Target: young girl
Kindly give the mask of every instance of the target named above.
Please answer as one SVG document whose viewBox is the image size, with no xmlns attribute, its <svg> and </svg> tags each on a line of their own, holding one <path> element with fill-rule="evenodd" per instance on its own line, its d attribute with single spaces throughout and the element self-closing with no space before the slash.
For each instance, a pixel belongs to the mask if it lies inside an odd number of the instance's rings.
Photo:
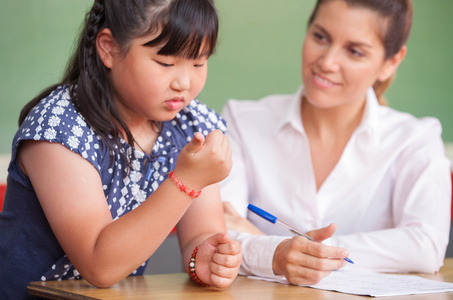
<svg viewBox="0 0 453 300">
<path fill-rule="evenodd" d="M 291 284 L 314 284 L 329 275 L 331 271 L 344 267 L 387 272 L 436 272 L 442 265 L 449 237 L 451 192 L 450 163 L 445 156 L 439 121 L 433 118 L 418 118 L 379 104 L 380 99 L 391 81 L 407 50 L 406 46 L 412 23 L 412 0 L 318 0 L 309 20 L 302 51 L 302 76 L 303 86 L 295 95 L 271 95 L 259 101 L 230 101 L 224 109 L 224 117 L 229 123 L 229 136 L 234 163 L 230 176 L 221 184 L 223 200 L 231 202 L 238 214 L 226 205 L 228 217 L 232 219 L 227 228 L 267 235 L 253 235 L 236 232 L 234 237 L 241 242 L 243 250 L 243 273 L 265 276 L 284 275 Z M 289 237 L 287 232 L 247 211 L 247 203 L 252 203 L 301 230 L 307 230 L 318 243 L 302 237 Z M 344 258 L 349 257 L 355 265 L 347 264 Z"/>
<path fill-rule="evenodd" d="M 213 111 L 194 99 L 203 88 L 207 74 L 207 59 L 215 50 L 218 28 L 218 19 L 212 0 L 112 1 L 96 0 L 89 14 L 77 48 L 62 82 L 49 88 L 25 106 L 20 117 L 20 127 L 14 139 L 4 206 L 0 218 L 0 299 L 26 299 L 26 286 L 29 281 L 83 278 L 98 287 L 109 287 L 131 274 L 142 274 L 148 259 L 176 225 L 183 259 L 192 278 L 198 283 L 220 287 L 228 287 L 236 276 L 241 260 L 241 247 L 226 234 L 217 183 L 227 176 L 232 164 L 228 141 L 224 136 L 225 122 Z"/>
</svg>

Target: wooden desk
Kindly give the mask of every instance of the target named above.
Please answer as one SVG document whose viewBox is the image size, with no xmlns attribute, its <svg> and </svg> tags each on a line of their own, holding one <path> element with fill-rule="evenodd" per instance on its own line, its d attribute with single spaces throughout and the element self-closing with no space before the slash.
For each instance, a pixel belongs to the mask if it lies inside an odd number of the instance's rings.
<svg viewBox="0 0 453 300">
<path fill-rule="evenodd" d="M 31 282 L 27 288 L 30 294 L 49 299 L 132 299 L 136 300 L 145 299 L 250 299 L 264 300 L 269 299 L 339 299 L 372 298 L 364 296 L 357 296 L 335 292 L 319 290 L 311 288 L 286 285 L 270 282 L 249 279 L 240 275 L 234 282 L 231 287 L 226 289 L 206 288 L 201 287 L 192 282 L 185 273 L 169 274 L 128 277 L 109 289 L 97 289 L 84 280 L 74 280 L 39 282 Z M 417 274 L 423 277 L 441 281 L 453 282 L 453 258 L 445 259 L 445 264 L 438 274 Z M 453 299 L 453 292 L 445 293 L 418 295 L 385 297 L 381 298 L 386 300 L 405 299 L 428 299 L 432 300 L 443 299 Z"/>
</svg>

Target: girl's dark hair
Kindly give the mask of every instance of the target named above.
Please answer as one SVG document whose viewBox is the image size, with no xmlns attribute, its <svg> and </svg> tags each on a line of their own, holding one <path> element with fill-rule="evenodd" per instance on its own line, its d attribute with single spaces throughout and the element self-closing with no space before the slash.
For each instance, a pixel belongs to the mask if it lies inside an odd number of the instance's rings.
<svg viewBox="0 0 453 300">
<path fill-rule="evenodd" d="M 79 38 L 77 48 L 71 59 L 61 82 L 47 88 L 31 101 L 22 109 L 19 119 L 19 126 L 23 122 L 30 110 L 58 86 L 63 85 L 69 86 L 72 100 L 79 111 L 91 127 L 107 142 L 107 146 L 111 149 L 114 145 L 110 144 L 107 137 L 111 135 L 115 144 L 119 146 L 120 131 L 115 124 L 119 124 L 126 134 L 126 140 L 134 147 L 134 139 L 129 129 L 120 116 L 115 106 L 114 97 L 114 90 L 109 79 L 109 71 L 102 62 L 96 50 L 96 37 L 104 28 L 109 28 L 115 40 L 122 49 L 122 55 L 126 55 L 130 47 L 132 39 L 161 31 L 160 35 L 146 44 L 150 46 L 163 46 L 158 53 L 162 55 L 176 56 L 194 59 L 204 55 L 210 56 L 215 51 L 218 31 L 218 16 L 212 0 L 95 0 L 91 10 L 87 13 L 83 30 Z"/>
<path fill-rule="evenodd" d="M 351 7 L 356 7 L 365 8 L 376 12 L 383 17 L 384 22 L 382 22 L 381 39 L 385 52 L 385 59 L 389 59 L 399 52 L 402 47 L 406 44 L 410 34 L 413 16 L 413 9 L 412 0 L 341 0 L 347 3 Z M 383 95 L 394 79 L 395 73 L 391 77 L 384 82 L 376 81 L 373 86 L 378 99 L 383 102 Z M 309 19 L 308 25 L 312 24 L 315 19 L 320 6 L 325 3 L 332 0 L 317 0 L 315 7 Z"/>
</svg>

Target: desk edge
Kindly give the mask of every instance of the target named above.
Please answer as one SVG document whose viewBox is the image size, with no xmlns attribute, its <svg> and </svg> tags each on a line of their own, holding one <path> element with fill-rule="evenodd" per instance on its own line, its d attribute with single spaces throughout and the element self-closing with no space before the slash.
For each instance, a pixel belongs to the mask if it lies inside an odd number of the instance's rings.
<svg viewBox="0 0 453 300">
<path fill-rule="evenodd" d="M 49 287 L 43 286 L 38 283 L 30 282 L 27 286 L 27 292 L 31 295 L 48 299 L 57 300 L 65 299 L 72 300 L 100 300 L 99 298 L 95 298 L 81 295 L 70 292 L 59 290 L 54 289 Z"/>
</svg>

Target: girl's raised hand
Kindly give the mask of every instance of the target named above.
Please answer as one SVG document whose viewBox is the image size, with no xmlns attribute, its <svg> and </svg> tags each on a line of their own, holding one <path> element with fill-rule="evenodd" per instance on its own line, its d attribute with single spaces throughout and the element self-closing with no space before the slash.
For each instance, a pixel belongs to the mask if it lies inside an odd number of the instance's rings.
<svg viewBox="0 0 453 300">
<path fill-rule="evenodd" d="M 219 233 L 210 237 L 202 243 L 200 245 L 196 257 L 196 276 L 205 283 L 220 288 L 224 288 L 230 286 L 233 281 L 237 276 L 239 268 L 242 262 L 242 253 L 240 244 L 230 238 L 228 234 Z"/>
<path fill-rule="evenodd" d="M 192 189 L 200 190 L 209 185 L 219 182 L 228 176 L 232 166 L 232 162 L 231 153 L 227 137 L 219 130 L 214 130 L 205 137 L 199 132 L 195 133 L 194 138 L 183 148 L 178 157 L 175 169 L 175 173 L 182 182 Z"/>
</svg>

